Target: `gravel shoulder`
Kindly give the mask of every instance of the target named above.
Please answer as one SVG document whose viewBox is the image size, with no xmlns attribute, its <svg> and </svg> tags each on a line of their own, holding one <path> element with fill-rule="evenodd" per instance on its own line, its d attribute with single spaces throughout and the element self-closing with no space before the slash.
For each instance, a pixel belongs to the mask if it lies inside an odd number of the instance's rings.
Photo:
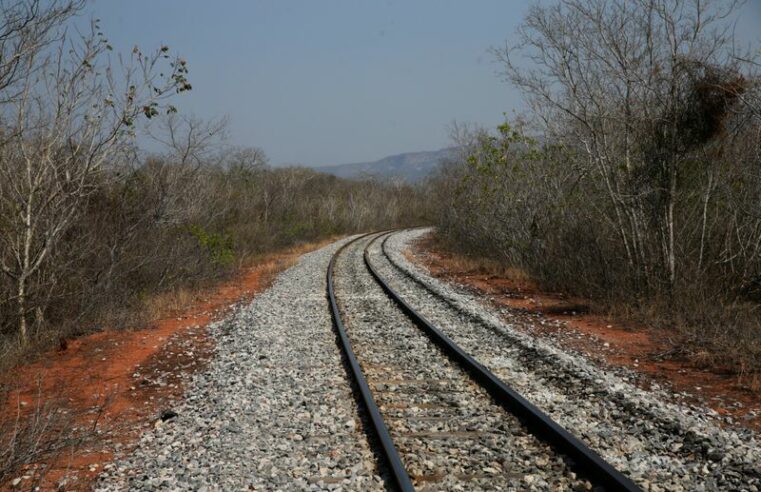
<svg viewBox="0 0 761 492">
<path fill-rule="evenodd" d="M 210 333 L 216 340 L 216 350 L 208 367 L 194 376 L 181 403 L 173 409 L 176 415 L 145 433 L 135 451 L 109 467 L 100 477 L 96 490 L 385 490 L 373 453 L 363 431 L 355 400 L 337 347 L 325 296 L 325 273 L 330 257 L 344 241 L 340 241 L 303 257 L 297 264 L 281 274 L 270 288 L 223 320 L 210 326 Z"/>
<path fill-rule="evenodd" d="M 418 229 L 395 234 L 386 243 L 391 263 L 381 254 L 379 241 L 371 250 L 373 263 L 406 300 L 491 370 L 596 450 L 615 466 L 629 475 L 647 490 L 758 490 L 761 485 L 761 448 L 756 434 L 746 429 L 721 429 L 718 414 L 708 409 L 669 403 L 668 395 L 662 391 L 644 391 L 631 384 L 623 373 L 611 373 L 576 355 L 571 355 L 560 349 L 512 328 L 509 311 L 497 312 L 470 292 L 455 285 L 439 281 L 417 266 L 409 262 L 402 252 L 426 231 Z"/>
<path fill-rule="evenodd" d="M 330 257 L 347 239 L 303 256 L 297 264 L 281 274 L 271 287 L 208 329 L 216 345 L 209 364 L 187 382 L 184 399 L 150 429 L 133 452 L 103 470 L 95 490 L 383 490 L 387 488 L 367 437 L 336 341 L 325 296 L 325 274 Z M 473 356 L 648 491 L 761 490 L 761 447 L 757 434 L 747 429 L 721 428 L 719 415 L 709 409 L 672 403 L 666 391 L 638 389 L 623 371 L 610 372 L 581 357 L 511 327 L 510 311 L 496 311 L 466 289 L 436 279 L 406 258 L 403 251 L 426 231 L 419 229 L 393 234 L 387 242 L 387 258 L 378 240 L 370 250 L 372 263 L 403 297 Z M 460 432 L 466 427 L 485 431 L 481 404 L 473 415 L 417 415 L 418 420 L 411 419 L 395 399 L 409 393 L 405 386 L 421 384 L 436 397 L 436 381 L 444 381 L 448 399 L 477 399 L 479 393 L 457 381 L 456 370 L 444 362 L 428 379 L 419 376 L 432 363 L 425 356 L 433 349 L 390 304 L 361 268 L 361 247 L 344 264 L 338 286 L 346 289 L 342 308 L 355 312 L 352 328 L 364 341 L 357 341 L 357 355 L 369 357 L 368 372 L 376 370 L 379 404 L 387 406 L 389 420 L 416 472 L 425 475 L 448 466 L 461 466 L 461 474 L 476 475 L 466 452 L 451 445 L 443 462 L 437 462 L 436 446 L 420 438 L 431 432 Z M 504 432 L 490 444 L 473 447 L 492 457 L 504 451 L 505 458 L 488 463 L 510 466 L 517 453 L 536 447 L 517 426 L 503 425 Z M 401 357 L 390 365 L 379 350 Z M 527 454 L 520 466 L 535 466 Z M 411 348 L 409 360 L 398 355 Z M 447 488 L 468 490 L 453 482 Z M 531 489 L 544 489 L 538 481 Z M 389 366 L 401 368 L 389 374 Z M 473 405 L 454 405 L 466 410 Z"/>
</svg>

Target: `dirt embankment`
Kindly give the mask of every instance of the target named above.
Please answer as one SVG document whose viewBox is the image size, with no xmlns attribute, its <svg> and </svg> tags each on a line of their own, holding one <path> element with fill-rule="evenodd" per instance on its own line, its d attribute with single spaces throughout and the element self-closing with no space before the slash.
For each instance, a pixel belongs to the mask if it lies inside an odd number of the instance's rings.
<svg viewBox="0 0 761 492">
<path fill-rule="evenodd" d="M 22 453 L 33 452 L 24 440 L 39 438 L 43 448 L 42 459 L 32 460 L 5 478 L 0 490 L 31 490 L 38 485 L 41 490 L 89 490 L 97 474 L 117 455 L 129 451 L 144 430 L 171 416 L 172 406 L 183 393 L 184 385 L 192 374 L 207 363 L 214 350 L 214 342 L 207 332 L 207 324 L 223 317 L 234 304 L 248 300 L 266 288 L 278 273 L 294 263 L 300 255 L 330 242 L 326 241 L 318 244 L 310 244 L 265 257 L 213 288 L 195 292 L 185 292 L 178 307 L 176 294 L 172 302 L 157 300 L 158 304 L 168 304 L 163 316 L 147 326 L 121 331 L 105 331 L 76 339 L 63 341 L 58 349 L 42 355 L 34 362 L 17 367 L 0 377 L 0 387 L 7 398 L 0 408 L 0 423 L 7 429 L 19 429 L 16 450 Z"/>
<path fill-rule="evenodd" d="M 430 235 L 418 242 L 409 254 L 411 260 L 426 267 L 432 275 L 440 279 L 454 281 L 469 288 L 498 306 L 507 308 L 526 323 L 517 323 L 516 327 L 536 336 L 547 338 L 565 348 L 580 352 L 601 364 L 631 369 L 638 377 L 638 384 L 646 388 L 654 384 L 669 387 L 687 401 L 705 405 L 733 419 L 733 423 L 761 431 L 761 394 L 731 371 L 699 366 L 694 361 L 680 355 L 666 334 L 651 327 L 622 322 L 597 313 L 593 306 L 588 300 L 540 290 L 530 279 L 518 272 L 502 269 L 485 261 L 477 261 L 445 251 Z"/>
</svg>

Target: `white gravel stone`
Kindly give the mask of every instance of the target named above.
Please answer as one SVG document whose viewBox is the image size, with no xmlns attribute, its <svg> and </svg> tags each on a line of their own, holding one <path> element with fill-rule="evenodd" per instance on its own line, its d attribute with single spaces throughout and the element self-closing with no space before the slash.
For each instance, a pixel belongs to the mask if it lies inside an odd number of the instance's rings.
<svg viewBox="0 0 761 492">
<path fill-rule="evenodd" d="M 308 255 L 278 277 L 273 286 L 208 329 L 218 344 L 210 364 L 188 382 L 185 397 L 173 410 L 178 415 L 148 429 L 135 450 L 112 466 L 104 466 L 96 490 L 384 490 L 388 484 L 383 481 L 337 345 L 325 296 L 325 274 L 330 258 L 343 240 Z M 756 434 L 744 428 L 721 428 L 720 416 L 708 409 L 680 404 L 661 388 L 648 391 L 636 388 L 628 371 L 603 369 L 588 359 L 514 328 L 527 319 L 495 309 L 464 287 L 437 280 L 401 254 L 425 229 L 392 234 L 387 243 L 389 258 L 384 257 L 378 240 L 371 249 L 371 261 L 405 299 L 478 360 L 648 491 L 761 490 L 761 448 Z M 429 484 L 435 490 L 557 490 L 571 486 L 583 491 L 588 486 L 559 459 L 499 408 L 494 408 L 487 396 L 446 359 L 436 356 L 436 348 L 386 299 L 361 266 L 361 244 L 347 252 L 337 271 L 337 290 L 356 351 L 407 467 L 413 474 L 449 473 L 443 480 Z M 471 432 L 473 439 L 446 439 L 441 434 Z M 426 433 L 438 433 L 437 439 L 428 438 Z"/>
<path fill-rule="evenodd" d="M 376 468 L 376 460 L 364 434 L 354 397 L 338 349 L 325 296 L 325 274 L 329 260 L 341 241 L 302 257 L 296 265 L 279 275 L 272 286 L 226 319 L 211 326 L 210 332 L 217 342 L 216 352 L 208 367 L 193 377 L 183 401 L 173 409 L 178 416 L 145 433 L 136 450 L 101 475 L 96 489 L 101 491 L 122 490 L 384 490 L 384 484 Z"/>
<path fill-rule="evenodd" d="M 469 491 L 520 490 L 585 490 L 586 480 L 573 478 L 572 471 L 557 452 L 530 434 L 518 420 L 495 402 L 469 375 L 453 362 L 389 299 L 364 266 L 362 252 L 369 238 L 357 242 L 344 251 L 337 262 L 335 276 L 336 295 L 349 338 L 401 458 L 415 485 L 425 490 L 465 490 Z"/>
<path fill-rule="evenodd" d="M 522 321 L 508 311 L 498 312 L 477 295 L 463 287 L 436 279 L 421 267 L 410 262 L 403 253 L 413 241 L 429 231 L 423 228 L 391 235 L 386 244 L 388 258 L 382 254 L 380 240 L 371 249 L 373 264 L 396 291 L 417 310 L 478 360 L 562 425 L 574 433 L 616 467 L 631 477 L 646 490 L 692 491 L 711 490 L 757 490 L 761 488 L 761 446 L 755 433 L 747 429 L 722 428 L 717 414 L 709 409 L 675 403 L 673 398 L 663 390 L 646 391 L 631 384 L 626 371 L 608 371 L 577 354 L 571 354 L 558 347 L 515 329 L 514 324 Z"/>
</svg>

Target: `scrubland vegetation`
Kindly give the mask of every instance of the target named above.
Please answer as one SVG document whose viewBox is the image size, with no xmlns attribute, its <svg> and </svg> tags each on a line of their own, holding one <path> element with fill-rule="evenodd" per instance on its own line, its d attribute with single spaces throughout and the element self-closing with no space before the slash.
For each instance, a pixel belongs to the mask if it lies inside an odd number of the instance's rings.
<svg viewBox="0 0 761 492">
<path fill-rule="evenodd" d="M 526 274 L 548 288 L 589 297 L 604 311 L 646 323 L 673 341 L 676 352 L 758 382 L 761 372 L 761 84 L 758 46 L 745 50 L 733 41 L 734 2 L 695 0 L 568 0 L 531 7 L 521 28 L 519 44 L 493 50 L 507 81 L 524 91 L 529 111 L 495 130 L 457 126 L 452 133 L 458 156 L 445 163 L 422 189 L 398 181 L 341 179 L 298 166 L 274 168 L 260 147 L 236 148 L 224 144 L 225 120 L 203 121 L 182 111 L 183 94 L 192 90 L 190 64 L 165 45 L 118 54 L 95 20 L 84 34 L 72 27 L 84 10 L 85 0 L 0 0 L 0 368 L 7 369 L 72 335 L 133 324 L 157 294 L 197 287 L 233 273 L 260 255 L 296 244 L 351 233 L 434 222 L 442 246 Z M 63 434 L 71 421 L 55 421 L 57 413 L 40 404 L 28 419 L 0 413 L 0 483 L 11 471 L 81 442 L 84 436 Z"/>
<path fill-rule="evenodd" d="M 492 50 L 508 82 L 524 91 L 529 112 L 494 131 L 472 127 L 454 128 L 453 136 L 460 153 L 428 181 L 425 201 L 420 190 L 396 181 L 344 180 L 299 167 L 272 168 L 261 148 L 233 148 L 224 144 L 225 122 L 200 120 L 182 112 L 182 94 L 192 89 L 188 63 L 165 46 L 117 54 L 95 20 L 85 34 L 71 28 L 85 6 L 81 0 L 3 2 L 0 41 L 0 357 L 5 366 L 68 335 L 127 324 L 158 293 L 195 286 L 235 271 L 258 254 L 325 237 L 434 220 L 441 241 L 453 250 L 522 270 L 549 288 L 587 296 L 607 311 L 647 322 L 672 338 L 678 350 L 704 362 L 728 366 L 742 374 L 758 374 L 761 364 L 761 93 L 757 47 L 742 49 L 732 39 L 732 22 L 737 10 L 733 2 L 685 0 L 571 0 L 531 8 L 520 29 L 518 44 Z"/>
<path fill-rule="evenodd" d="M 0 359 L 6 368 L 21 356 L 57 343 L 61 337 L 105 327 L 120 327 L 140 314 L 145 302 L 157 293 L 194 285 L 228 274 L 261 253 L 315 239 L 418 222 L 415 191 L 403 184 L 373 180 L 344 180 L 298 167 L 272 168 L 259 148 L 232 148 L 223 144 L 225 121 L 203 121 L 182 113 L 182 93 L 192 89 L 187 62 L 162 45 L 148 53 L 136 47 L 128 54 L 117 55 L 95 20 L 90 31 L 81 36 L 71 25 L 84 8 L 82 1 L 28 1 L 2 2 L 0 42 Z M 139 144 L 147 142 L 152 153 L 141 151 Z"/>
<path fill-rule="evenodd" d="M 761 91 L 757 46 L 745 51 L 732 41 L 735 3 L 688 0 L 566 0 L 557 4 L 532 7 L 520 28 L 518 45 L 493 50 L 507 81 L 523 91 L 530 110 L 521 120 L 500 126 L 496 131 L 459 127 L 453 132 L 462 154 L 445 165 L 428 186 L 436 196 L 434 212 L 439 238 L 446 246 L 467 255 L 493 258 L 508 266 L 521 269 L 548 288 L 587 296 L 607 311 L 646 322 L 673 341 L 675 350 L 704 363 L 731 369 L 752 380 L 761 372 Z"/>
</svg>

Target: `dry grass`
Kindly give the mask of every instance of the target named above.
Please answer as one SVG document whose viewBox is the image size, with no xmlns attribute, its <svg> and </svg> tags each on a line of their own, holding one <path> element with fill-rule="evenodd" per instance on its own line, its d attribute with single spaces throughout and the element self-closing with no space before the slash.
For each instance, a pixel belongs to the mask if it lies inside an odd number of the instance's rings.
<svg viewBox="0 0 761 492">
<path fill-rule="evenodd" d="M 106 397 L 95 406 L 86 412 L 74 413 L 63 401 L 66 395 L 62 394 L 53 398 L 39 389 L 32 401 L 21 396 L 15 389 L 5 386 L 0 389 L 3 404 L 0 408 L 0 486 L 19 479 L 19 487 L 33 491 L 50 470 L 48 464 L 67 453 L 72 454 L 96 440 L 102 431 L 99 427 L 101 419 L 109 405 L 110 399 Z"/>
<path fill-rule="evenodd" d="M 169 317 L 184 310 L 193 303 L 197 301 L 199 297 L 199 291 L 195 289 L 181 287 L 155 295 L 143 301 L 142 309 L 140 310 L 141 316 L 150 320 L 154 320 Z"/>
<path fill-rule="evenodd" d="M 649 329 L 668 342 L 672 356 L 685 360 L 695 367 L 719 373 L 733 374 L 737 379 L 738 384 L 754 391 L 761 390 L 761 307 L 758 303 L 744 302 L 726 303 L 717 298 L 708 302 L 690 292 L 680 296 L 680 304 L 674 305 L 662 297 L 636 302 L 626 302 L 622 297 L 583 299 L 584 305 L 571 309 L 578 312 L 591 311 L 617 321 L 621 326 L 638 326 L 642 329 Z M 457 245 L 450 244 L 444 239 L 433 236 L 421 240 L 420 249 L 434 251 L 445 256 L 449 273 L 492 276 L 507 280 L 515 286 L 540 292 L 548 290 L 525 271 L 508 266 L 495 259 L 461 252 Z M 576 293 L 566 291 L 565 295 L 571 295 Z"/>
<path fill-rule="evenodd" d="M 11 336 L 0 336 L 0 373 L 4 373 L 10 369 L 22 363 L 34 361 L 52 347 L 61 342 L 64 331 L 53 333 L 47 333 L 43 336 L 34 337 L 28 344 L 24 345 L 19 343 L 17 337 Z"/>
<path fill-rule="evenodd" d="M 168 318 L 186 311 L 192 306 L 202 303 L 226 284 L 237 282 L 249 275 L 254 275 L 266 285 L 274 279 L 278 273 L 288 268 L 297 262 L 299 256 L 330 244 L 344 236 L 334 236 L 311 242 L 302 242 L 279 251 L 245 256 L 239 259 L 234 269 L 221 277 L 202 279 L 190 285 L 183 285 L 147 296 L 135 303 L 126 303 L 117 311 L 101 313 L 100 318 L 92 322 L 90 328 L 85 328 L 80 325 L 65 325 L 45 332 L 31 338 L 27 345 L 21 345 L 16 337 L 0 335 L 0 371 L 6 371 L 20 364 L 31 362 L 52 348 L 56 347 L 67 338 L 79 336 L 108 328 L 125 328 L 148 325 L 156 320 Z"/>
<path fill-rule="evenodd" d="M 523 280 L 528 278 L 524 273 L 518 269 L 502 265 L 493 259 L 488 258 L 460 255 L 453 255 L 450 259 L 449 264 L 453 270 L 483 274 L 497 275 L 511 278 L 520 276 Z"/>
<path fill-rule="evenodd" d="M 696 303 L 687 310 L 682 308 L 681 312 L 686 313 L 678 318 L 677 327 L 679 350 L 697 366 L 736 374 L 740 383 L 755 391 L 761 390 L 761 318 L 758 305 L 745 303 L 723 304 Z"/>
<path fill-rule="evenodd" d="M 421 250 L 433 250 L 446 255 L 447 264 L 452 272 L 467 272 L 473 274 L 486 275 L 500 277 L 525 286 L 536 287 L 535 283 L 528 272 L 520 268 L 508 265 L 504 262 L 494 258 L 460 252 L 455 247 L 436 235 L 431 235 L 421 239 L 420 246 Z"/>
<path fill-rule="evenodd" d="M 325 238 L 317 241 L 307 242 L 303 242 L 289 247 L 277 252 L 258 255 L 253 255 L 243 259 L 240 263 L 240 267 L 245 268 L 256 267 L 261 266 L 265 268 L 270 268 L 266 264 L 282 262 L 280 266 L 285 265 L 284 269 L 290 267 L 298 261 L 298 257 L 302 255 L 319 249 L 339 240 L 346 236 L 340 235 Z"/>
<path fill-rule="evenodd" d="M 66 453 L 74 454 L 85 445 L 98 438 L 100 417 L 109 404 L 105 401 L 89 409 L 86 416 L 76 414 L 67 403 L 65 395 L 44 394 L 40 388 L 33 401 L 8 385 L 0 383 L 0 440 L 0 486 L 25 475 L 20 486 L 32 490 L 45 475 L 47 470 L 44 464 L 52 462 Z M 132 327 L 148 325 L 159 320 L 206 310 L 210 307 L 246 298 L 268 286 L 279 273 L 296 263 L 301 255 L 316 250 L 338 239 L 335 237 L 319 241 L 299 244 L 281 251 L 243 258 L 228 276 L 194 287 L 183 287 L 170 290 L 147 298 L 129 316 Z M 4 362 L 11 360 L 20 361 L 29 348 L 21 350 L 16 343 L 1 347 Z M 41 343 L 39 353 L 44 353 Z"/>
<path fill-rule="evenodd" d="M 198 287 L 182 287 L 163 292 L 144 300 L 141 307 L 138 311 L 141 320 L 146 321 L 162 319 L 186 312 L 192 306 L 202 303 L 213 295 L 215 291 L 227 285 L 255 277 L 257 282 L 267 285 L 281 272 L 294 265 L 301 255 L 314 251 L 338 240 L 342 236 L 337 236 L 314 242 L 307 242 L 296 245 L 277 252 L 246 256 L 240 259 L 235 269 L 225 277 Z"/>
</svg>

